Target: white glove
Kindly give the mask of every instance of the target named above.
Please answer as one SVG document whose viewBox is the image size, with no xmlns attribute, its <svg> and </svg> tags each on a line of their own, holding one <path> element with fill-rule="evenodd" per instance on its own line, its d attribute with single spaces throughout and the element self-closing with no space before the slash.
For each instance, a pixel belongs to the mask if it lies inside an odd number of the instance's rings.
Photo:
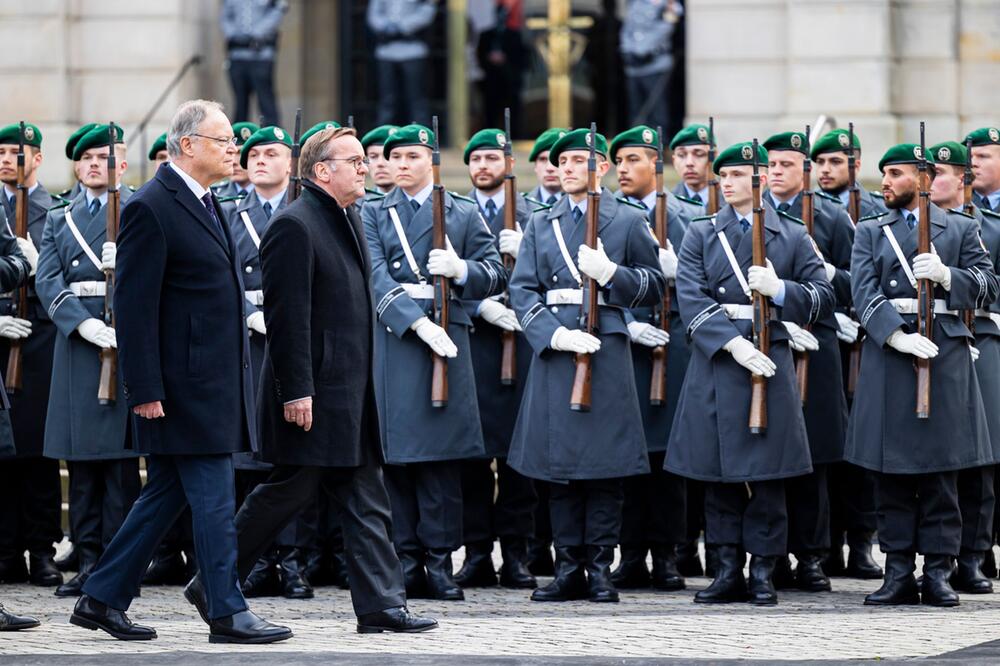
<svg viewBox="0 0 1000 666">
<path fill-rule="evenodd" d="M 938 347 L 932 341 L 921 335 L 916 333 L 905 334 L 902 330 L 898 329 L 889 336 L 886 343 L 891 347 L 902 353 L 910 354 L 923 359 L 930 359 L 936 357 L 938 353 Z"/>
<path fill-rule="evenodd" d="M 459 282 L 464 282 L 467 275 L 468 269 L 466 262 L 459 257 L 455 251 L 449 240 L 446 239 L 447 249 L 434 249 L 430 251 L 427 266 L 429 273 L 451 279 L 455 279 Z"/>
<path fill-rule="evenodd" d="M 928 279 L 942 286 L 946 291 L 950 291 L 951 283 L 951 276 L 950 269 L 942 263 L 938 255 L 931 253 L 925 253 L 915 256 L 913 263 L 913 275 L 917 280 L 924 279 Z"/>
<path fill-rule="evenodd" d="M 832 281 L 836 274 L 837 270 L 835 266 L 828 262 L 824 262 L 824 269 L 825 267 L 827 281 Z"/>
<path fill-rule="evenodd" d="M 1000 326 L 1000 314 L 996 313 L 991 313 L 990 312 L 989 317 L 999 328 Z"/>
<path fill-rule="evenodd" d="M 605 252 L 602 241 L 598 238 L 598 246 L 596 250 L 584 244 L 580 245 L 578 251 L 578 262 L 580 271 L 589 277 L 593 278 L 603 287 L 611 280 L 618 266 L 610 260 Z"/>
<path fill-rule="evenodd" d="M 426 317 L 422 317 L 411 325 L 411 330 L 413 330 L 424 343 L 428 345 L 435 354 L 449 358 L 455 358 L 457 355 L 457 347 L 442 327 L 436 324 Z"/>
<path fill-rule="evenodd" d="M 600 339 L 581 330 L 575 329 L 571 330 L 561 326 L 553 333 L 549 346 L 554 350 L 578 353 L 585 353 L 589 354 L 597 352 L 600 349 L 601 343 Z"/>
<path fill-rule="evenodd" d="M 34 275 L 36 271 L 38 262 L 39 254 L 32 241 L 29 233 L 26 238 L 16 237 L 19 248 L 29 263 L 30 267 L 29 275 Z"/>
<path fill-rule="evenodd" d="M 977 347 L 973 345 L 969 345 L 969 349 L 973 362 L 976 362 L 980 358 L 981 352 Z"/>
<path fill-rule="evenodd" d="M 767 258 L 765 267 L 755 266 L 751 266 L 748 271 L 748 284 L 752 291 L 756 291 L 765 296 L 770 297 L 774 297 L 779 293 L 781 282 L 776 273 L 771 261 Z"/>
<path fill-rule="evenodd" d="M 791 337 L 790 344 L 792 349 L 799 352 L 812 351 L 816 351 L 820 348 L 817 338 L 810 332 L 804 329 L 792 322 L 787 322 L 783 321 L 782 323 Z"/>
<path fill-rule="evenodd" d="M 736 336 L 724 345 L 723 349 L 731 354 L 736 362 L 747 369 L 753 374 L 771 378 L 776 372 L 776 365 L 768 356 L 757 350 L 753 343 L 741 336 Z"/>
<path fill-rule="evenodd" d="M 256 311 L 247 316 L 246 321 L 248 329 L 256 332 L 262 335 L 266 335 L 266 327 L 263 312 L 259 311 Z"/>
<path fill-rule="evenodd" d="M 32 324 L 30 321 L 11 316 L 0 316 L 0 337 L 12 339 L 20 339 L 28 337 L 31 332 Z"/>
<path fill-rule="evenodd" d="M 860 324 L 845 314 L 836 312 L 835 317 L 838 324 L 837 337 L 841 340 L 846 343 L 852 344 L 857 341 L 860 330 Z"/>
<path fill-rule="evenodd" d="M 659 248 L 659 260 L 660 266 L 665 278 L 669 280 L 676 278 L 678 263 L 678 258 L 669 239 L 666 248 Z"/>
<path fill-rule="evenodd" d="M 107 270 L 114 271 L 116 263 L 116 244 L 111 242 L 106 242 L 102 245 L 101 268 L 103 270 Z"/>
<path fill-rule="evenodd" d="M 77 326 L 77 330 L 81 336 L 87 341 L 103 349 L 113 348 L 117 348 L 116 334 L 114 329 L 106 325 L 100 320 L 96 318 L 87 318 Z"/>
<path fill-rule="evenodd" d="M 481 302 L 479 309 L 479 316 L 488 322 L 498 327 L 508 331 L 520 331 L 522 330 L 514 311 L 496 300 L 488 299 Z"/>
<path fill-rule="evenodd" d="M 669 344 L 670 338 L 669 333 L 659 328 L 646 323 L 633 321 L 629 322 L 627 326 L 632 342 L 653 348 Z"/>
<path fill-rule="evenodd" d="M 516 259 L 518 255 L 521 242 L 523 238 L 523 233 L 518 222 L 515 230 L 504 229 L 499 232 L 499 253 L 506 254 Z"/>
</svg>

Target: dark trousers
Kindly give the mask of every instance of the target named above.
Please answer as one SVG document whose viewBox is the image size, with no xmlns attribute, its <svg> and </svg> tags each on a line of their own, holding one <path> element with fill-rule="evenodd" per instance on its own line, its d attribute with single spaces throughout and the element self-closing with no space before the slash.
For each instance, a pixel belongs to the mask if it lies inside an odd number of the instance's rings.
<svg viewBox="0 0 1000 666">
<path fill-rule="evenodd" d="M 670 111 L 668 103 L 671 71 L 666 71 L 640 76 L 626 76 L 626 91 L 628 103 L 628 121 L 629 125 L 644 124 L 654 127 L 659 126 L 665 128 L 670 127 Z M 657 95 L 655 102 L 649 99 L 651 95 Z M 648 110 L 643 114 L 644 108 Z"/>
<path fill-rule="evenodd" d="M 881 548 L 885 553 L 898 552 L 957 556 L 960 551 L 962 524 L 957 487 L 958 471 L 903 475 L 876 473 L 875 477 L 878 535 Z"/>
<path fill-rule="evenodd" d="M 229 76 L 236 102 L 232 121 L 261 121 L 261 126 L 280 125 L 280 116 L 276 100 L 273 81 L 274 60 L 229 60 Z M 255 95 L 262 119 L 249 118 L 249 102 L 251 95 Z"/>
<path fill-rule="evenodd" d="M 552 540 L 552 534 L 551 515 L 549 506 L 550 488 L 548 483 L 540 481 L 533 481 L 537 499 L 534 514 L 534 538 L 536 542 L 543 544 L 550 544 Z"/>
<path fill-rule="evenodd" d="M 984 552 L 992 547 L 992 529 L 996 497 L 994 488 L 995 466 L 988 466 L 960 470 L 958 474 L 958 492 L 962 523 L 961 551 L 979 553 Z"/>
<path fill-rule="evenodd" d="M 403 125 L 413 123 L 429 125 L 431 120 L 428 96 L 429 80 L 426 74 L 427 64 L 425 58 L 406 61 L 392 61 L 376 59 L 377 88 L 379 97 L 376 125 L 391 124 Z"/>
<path fill-rule="evenodd" d="M 830 505 L 828 483 L 828 465 L 816 464 L 812 473 L 784 480 L 788 521 L 788 551 L 797 555 L 812 553 L 816 554 L 828 551 L 830 547 Z"/>
<path fill-rule="evenodd" d="M 251 470 L 237 469 L 235 473 L 235 503 L 237 507 L 241 507 L 247 498 L 257 486 L 266 481 L 273 470 L 268 469 L 255 469 Z M 294 521 L 289 521 L 274 539 L 273 545 L 280 548 L 306 547 L 299 545 L 299 541 L 308 541 L 308 527 L 301 528 L 300 524 L 307 511 Z"/>
<path fill-rule="evenodd" d="M 692 479 L 686 479 L 686 541 L 696 543 L 705 527 L 705 497 L 704 482 Z"/>
<path fill-rule="evenodd" d="M 138 458 L 89 461 L 67 461 L 70 474 L 69 493 L 69 519 L 75 547 L 95 556 L 100 554 L 110 543 L 127 516 L 141 489 Z"/>
<path fill-rule="evenodd" d="M 757 556 L 781 556 L 787 552 L 788 522 L 784 480 L 769 480 L 744 483 L 722 483 L 710 482 L 705 484 L 706 543 L 713 545 L 739 545 L 745 551 Z"/>
<path fill-rule="evenodd" d="M 463 504 L 460 461 L 443 461 L 384 466 L 384 473 L 392 511 L 393 541 L 397 551 L 456 550 L 463 544 L 462 523 Z"/>
<path fill-rule="evenodd" d="M 874 472 L 845 462 L 828 464 L 828 485 L 830 497 L 830 512 L 831 542 L 834 547 L 841 547 L 846 533 L 848 543 L 857 540 L 870 540 L 872 535 L 876 530 L 875 493 Z"/>
<path fill-rule="evenodd" d="M 496 475 L 492 468 L 490 459 L 471 459 L 462 461 L 463 539 L 465 543 L 475 543 L 510 537 L 525 540 L 534 535 L 534 514 L 537 498 L 532 480 L 511 469 L 504 458 L 496 458 Z"/>
<path fill-rule="evenodd" d="M 55 552 L 54 543 L 61 541 L 63 537 L 61 526 L 61 485 L 58 461 L 41 457 L 9 458 L 0 462 L 0 486 L 3 490 L 4 501 L 0 503 L 0 561 L 23 556 L 25 549 L 35 556 L 53 556 Z"/>
<path fill-rule="evenodd" d="M 207 599 L 209 619 L 230 616 L 247 608 L 237 577 L 233 459 L 229 454 L 214 455 L 188 456 L 151 455 L 147 457 L 147 482 L 121 528 L 107 548 L 83 588 L 84 593 L 112 608 L 126 610 L 139 590 L 140 582 L 158 544 L 186 507 L 190 505 L 197 561 Z"/>
<path fill-rule="evenodd" d="M 663 465 L 666 452 L 653 452 L 648 454 L 651 473 L 629 477 L 623 479 L 624 501 L 622 513 L 621 543 L 623 548 L 645 549 L 655 545 L 673 545 L 682 543 L 686 540 L 687 526 L 687 491 L 685 479 L 664 470 Z"/>
<path fill-rule="evenodd" d="M 238 565 L 240 580 L 244 580 L 256 562 L 287 524 L 292 522 L 305 510 L 315 504 L 321 490 L 325 490 L 338 507 L 342 520 L 347 567 L 354 610 L 359 615 L 405 605 L 406 600 L 401 568 L 391 541 L 392 525 L 388 495 L 383 481 L 382 468 L 370 455 L 368 463 L 356 468 L 277 466 L 270 472 L 266 481 L 258 485 L 245 500 L 236 517 L 239 548 Z"/>
<path fill-rule="evenodd" d="M 549 503 L 554 546 L 560 547 L 590 545 L 615 547 L 619 542 L 624 498 L 622 478 L 608 479 L 576 480 L 565 483 L 549 483 L 550 494 Z"/>
</svg>

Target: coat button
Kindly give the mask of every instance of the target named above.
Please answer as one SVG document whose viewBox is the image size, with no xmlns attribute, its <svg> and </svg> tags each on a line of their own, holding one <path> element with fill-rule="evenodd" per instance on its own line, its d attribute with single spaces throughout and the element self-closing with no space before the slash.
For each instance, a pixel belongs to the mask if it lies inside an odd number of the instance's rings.
<svg viewBox="0 0 1000 666">
<path fill-rule="evenodd" d="M 74 267 L 79 266 L 79 260 L 73 260 L 70 264 Z"/>
<path fill-rule="evenodd" d="M 558 281 L 558 276 L 554 275 L 552 277 L 552 281 L 555 283 L 559 282 Z"/>
<path fill-rule="evenodd" d="M 392 263 L 393 267 L 393 268 L 398 269 L 401 267 L 401 263 L 398 261 L 396 261 Z"/>
<path fill-rule="evenodd" d="M 253 267 L 250 265 L 249 265 L 245 267 L 245 272 L 248 273 L 252 273 L 253 271 Z"/>
<path fill-rule="evenodd" d="M 244 369 L 250 368 L 249 367 L 249 363 L 245 361 L 244 361 L 243 365 Z"/>
<path fill-rule="evenodd" d="M 386 331 L 391 334 L 392 333 L 392 329 L 390 327 L 386 327 Z"/>
<path fill-rule="evenodd" d="M 558 307 L 556 306 L 551 306 L 550 310 L 551 310 L 552 313 L 558 313 Z"/>
<path fill-rule="evenodd" d="M 721 287 L 721 285 L 718 290 L 719 293 L 721 294 L 725 294 L 726 292 L 726 291 L 725 287 Z"/>
<path fill-rule="evenodd" d="M 897 280 L 893 279 L 892 278 L 889 282 L 889 286 L 892 287 L 896 287 L 898 283 L 897 284 Z"/>
</svg>

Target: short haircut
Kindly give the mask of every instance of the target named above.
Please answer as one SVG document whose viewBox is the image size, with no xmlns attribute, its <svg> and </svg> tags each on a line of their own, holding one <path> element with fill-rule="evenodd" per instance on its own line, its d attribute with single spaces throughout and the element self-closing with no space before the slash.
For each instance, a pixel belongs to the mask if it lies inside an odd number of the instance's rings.
<svg viewBox="0 0 1000 666">
<path fill-rule="evenodd" d="M 181 153 L 181 138 L 185 136 L 192 136 L 197 132 L 201 124 L 211 111 L 222 111 L 224 107 L 220 103 L 208 100 L 197 99 L 186 101 L 180 105 L 172 118 L 167 132 L 166 147 L 168 154 L 171 158 L 179 157 Z"/>
<path fill-rule="evenodd" d="M 314 166 L 330 158 L 330 152 L 329 145 L 331 141 L 346 136 L 356 136 L 356 129 L 348 127 L 328 127 L 311 136 L 301 148 L 299 160 L 300 173 L 302 177 L 312 179 Z"/>
</svg>

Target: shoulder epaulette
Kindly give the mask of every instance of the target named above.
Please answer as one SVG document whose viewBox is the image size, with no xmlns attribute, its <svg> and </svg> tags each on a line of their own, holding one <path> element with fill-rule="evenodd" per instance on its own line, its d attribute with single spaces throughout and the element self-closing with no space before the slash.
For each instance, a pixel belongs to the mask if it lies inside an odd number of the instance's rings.
<svg viewBox="0 0 1000 666">
<path fill-rule="evenodd" d="M 697 206 L 702 207 L 705 205 L 703 203 L 682 195 L 674 194 L 675 197 L 679 200 L 686 203 Z"/>
<path fill-rule="evenodd" d="M 838 197 L 830 194 L 821 190 L 813 190 L 814 195 L 815 195 L 833 202 L 843 205 L 843 201 Z"/>
<path fill-rule="evenodd" d="M 881 199 L 884 199 L 884 196 L 881 191 L 869 191 L 869 194 L 874 197 Z"/>
<path fill-rule="evenodd" d="M 988 217 L 1000 219 L 1000 213 L 996 212 L 997 211 L 983 209 L 979 209 L 983 215 Z"/>
<path fill-rule="evenodd" d="M 241 200 L 246 197 L 246 193 L 242 192 L 241 193 L 229 196 L 223 197 L 219 197 L 218 200 L 220 204 L 230 202 L 237 201 Z"/>
<path fill-rule="evenodd" d="M 528 195 L 522 195 L 526 202 L 533 205 L 532 213 L 540 211 L 547 210 L 551 209 L 553 206 L 527 196 Z"/>
<path fill-rule="evenodd" d="M 53 195 L 54 200 L 55 198 L 66 199 L 71 193 L 73 188 L 69 188 L 61 192 L 57 195 Z"/>
<path fill-rule="evenodd" d="M 692 222 L 704 220 L 710 220 L 714 219 L 717 215 L 703 215 L 705 216 L 700 216 L 692 218 Z"/>
<path fill-rule="evenodd" d="M 447 191 L 453 198 L 458 200 L 467 202 L 472 204 L 478 206 L 477 202 L 465 196 L 461 195 L 456 192 L 452 191 Z"/>
<path fill-rule="evenodd" d="M 52 206 L 47 209 L 47 211 L 51 211 L 55 210 L 69 206 L 72 202 L 69 200 L 63 198 Z"/>
<path fill-rule="evenodd" d="M 790 214 L 784 211 L 776 210 L 777 215 L 792 222 L 802 225 L 805 225 L 805 222 L 801 219 Z"/>
<path fill-rule="evenodd" d="M 616 201 L 640 210 L 646 214 L 647 210 L 644 205 L 637 204 L 626 199 L 622 197 L 616 197 Z"/>
<path fill-rule="evenodd" d="M 379 200 L 384 198 L 385 194 L 372 189 L 367 188 L 365 189 L 366 195 L 364 198 L 366 200 Z"/>
<path fill-rule="evenodd" d="M 864 216 L 859 219 L 859 223 L 864 221 L 871 220 L 875 220 L 880 218 L 888 214 L 888 212 L 884 212 L 880 213 L 877 213 L 866 216 Z"/>
<path fill-rule="evenodd" d="M 976 219 L 974 215 L 966 213 L 964 211 L 953 209 L 949 209 L 945 212 L 952 214 L 956 214 L 974 220 Z"/>
</svg>

